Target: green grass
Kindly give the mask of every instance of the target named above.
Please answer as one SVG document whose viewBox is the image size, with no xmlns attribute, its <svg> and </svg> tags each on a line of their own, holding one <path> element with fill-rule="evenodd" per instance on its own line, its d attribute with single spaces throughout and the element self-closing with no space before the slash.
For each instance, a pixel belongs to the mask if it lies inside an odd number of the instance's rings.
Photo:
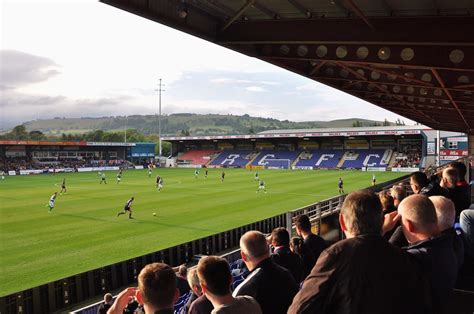
<svg viewBox="0 0 474 314">
<path fill-rule="evenodd" d="M 103 266 L 111 264 L 259 220 L 337 195 L 337 177 L 343 176 L 346 192 L 365 187 L 370 184 L 372 174 L 358 171 L 308 171 L 260 170 L 260 177 L 266 181 L 268 194 L 257 194 L 253 172 L 241 169 L 227 169 L 224 183 L 220 182 L 220 169 L 209 169 L 209 177 L 205 179 L 202 170 L 198 180 L 194 178 L 193 169 L 162 169 L 154 171 L 152 178 L 148 177 L 146 170 L 125 171 L 121 184 L 115 182 L 115 172 L 107 172 L 108 185 L 99 185 L 97 173 L 83 173 L 8 177 L 0 183 L 0 270 L 0 296 L 2 296 Z M 59 190 L 63 177 L 67 179 L 68 194 L 58 196 L 53 213 L 49 214 L 46 205 L 52 193 Z M 115 216 L 131 196 L 136 197 L 133 209 L 134 220 L 128 219 L 127 215 Z M 164 179 L 164 190 L 160 193 L 155 190 L 155 176 L 159 173 Z M 377 173 L 378 183 L 397 177 L 399 173 Z"/>
</svg>

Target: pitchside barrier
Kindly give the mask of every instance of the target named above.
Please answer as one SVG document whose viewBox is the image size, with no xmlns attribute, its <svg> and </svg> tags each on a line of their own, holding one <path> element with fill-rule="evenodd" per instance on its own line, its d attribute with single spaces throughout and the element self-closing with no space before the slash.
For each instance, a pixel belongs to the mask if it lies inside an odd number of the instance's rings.
<svg viewBox="0 0 474 314">
<path fill-rule="evenodd" d="M 194 257 L 202 255 L 222 255 L 228 252 L 225 256 L 231 263 L 240 257 L 238 248 L 240 237 L 249 230 L 258 230 L 264 233 L 270 233 L 274 228 L 282 226 L 294 231 L 293 219 L 299 214 L 308 214 L 318 234 L 323 218 L 338 213 L 346 195 L 341 195 L 306 206 L 259 221 L 229 230 L 158 251 L 114 264 L 106 266 L 9 295 L 0 298 L 0 313 L 4 314 L 17 313 L 45 313 L 62 312 L 94 299 L 98 300 L 107 292 L 116 291 L 127 286 L 135 285 L 138 274 L 145 265 L 155 262 L 162 262 L 171 265 L 180 265 L 184 263 L 193 263 Z M 408 185 L 408 174 L 403 177 L 379 184 L 370 188 L 377 192 L 388 188 L 395 184 L 402 183 Z M 93 304 L 72 313 L 90 313 L 98 304 Z M 440 169 L 429 169 L 432 172 Z"/>
</svg>

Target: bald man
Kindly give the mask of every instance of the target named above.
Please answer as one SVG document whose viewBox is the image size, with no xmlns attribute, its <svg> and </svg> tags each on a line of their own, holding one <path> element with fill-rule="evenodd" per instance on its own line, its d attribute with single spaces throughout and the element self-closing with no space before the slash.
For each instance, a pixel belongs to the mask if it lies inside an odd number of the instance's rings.
<svg viewBox="0 0 474 314">
<path fill-rule="evenodd" d="M 461 235 L 457 233 L 454 228 L 455 218 L 456 217 L 455 206 L 453 202 L 447 198 L 442 196 L 431 196 L 430 199 L 435 207 L 437 217 L 438 227 L 441 233 L 444 234 L 452 239 L 453 247 L 456 258 L 457 259 L 458 269 L 460 269 L 464 261 L 464 244 Z"/>
<path fill-rule="evenodd" d="M 409 244 L 405 249 L 418 262 L 429 281 L 431 285 L 431 291 L 434 309 L 444 313 L 456 281 L 458 269 L 457 261 L 453 247 L 452 238 L 445 234 L 441 234 L 435 208 L 432 202 L 427 196 L 416 194 L 405 198 L 399 205 L 398 211 L 401 216 L 401 224 L 403 232 Z"/>
<path fill-rule="evenodd" d="M 269 247 L 265 235 L 258 231 L 249 231 L 242 236 L 240 240 L 241 255 L 242 259 L 250 272 L 246 279 L 233 291 L 233 297 L 246 295 L 251 296 L 259 303 L 264 314 L 282 314 L 286 313 L 298 289 L 295 280 L 289 271 L 282 267 L 274 263 L 270 257 Z"/>
</svg>

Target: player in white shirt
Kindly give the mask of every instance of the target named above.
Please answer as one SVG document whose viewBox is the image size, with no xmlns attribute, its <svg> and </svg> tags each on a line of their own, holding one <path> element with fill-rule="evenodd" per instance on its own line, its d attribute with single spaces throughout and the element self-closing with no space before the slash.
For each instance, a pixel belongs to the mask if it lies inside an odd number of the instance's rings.
<svg viewBox="0 0 474 314">
<path fill-rule="evenodd" d="M 101 175 L 101 179 L 100 184 L 105 183 L 103 184 L 107 184 L 106 179 L 106 177 L 105 173 L 102 173 Z"/>
<path fill-rule="evenodd" d="M 161 177 L 159 177 L 158 184 L 158 190 L 160 193 L 163 188 L 163 178 Z"/>
<path fill-rule="evenodd" d="M 262 179 L 261 181 L 260 179 L 258 188 L 256 192 L 257 193 L 258 193 L 263 190 L 265 194 L 266 193 L 267 193 L 265 185 L 265 183 Z"/>
<path fill-rule="evenodd" d="M 120 170 L 117 175 L 116 178 L 116 182 L 118 185 L 121 181 L 122 175 L 122 170 Z"/>
<path fill-rule="evenodd" d="M 49 211 L 47 212 L 51 213 L 55 205 L 55 201 L 57 196 L 57 192 L 54 192 L 52 196 L 50 198 L 49 202 L 47 206 L 49 207 Z"/>
</svg>

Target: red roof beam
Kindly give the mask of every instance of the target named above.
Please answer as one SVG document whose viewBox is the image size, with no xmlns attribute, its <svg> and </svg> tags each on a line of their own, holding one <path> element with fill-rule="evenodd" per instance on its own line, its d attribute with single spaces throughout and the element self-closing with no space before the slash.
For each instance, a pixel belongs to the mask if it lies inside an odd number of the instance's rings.
<svg viewBox="0 0 474 314">
<path fill-rule="evenodd" d="M 453 98 L 449 90 L 447 89 L 446 88 L 444 83 L 441 77 L 436 69 L 432 69 L 432 72 L 433 74 L 436 78 L 443 90 L 451 101 L 452 105 L 455 107 L 459 114 L 462 119 L 467 127 L 468 130 L 472 129 L 471 128 L 469 124 L 460 110 L 459 107 L 456 102 Z"/>
</svg>

